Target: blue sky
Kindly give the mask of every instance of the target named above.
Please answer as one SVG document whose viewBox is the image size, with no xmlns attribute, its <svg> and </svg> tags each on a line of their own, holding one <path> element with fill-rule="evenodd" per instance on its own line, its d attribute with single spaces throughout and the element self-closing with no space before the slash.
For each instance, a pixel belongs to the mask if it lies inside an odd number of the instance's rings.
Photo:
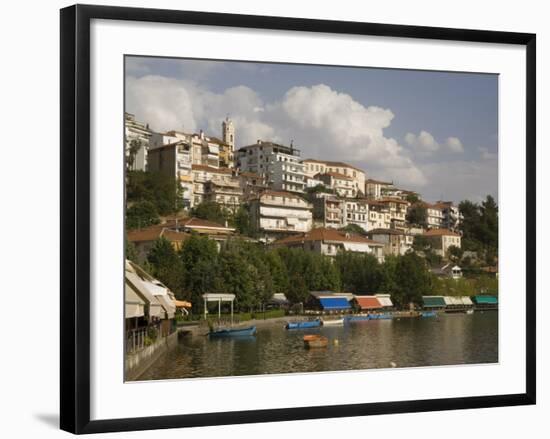
<svg viewBox="0 0 550 439">
<path fill-rule="evenodd" d="M 485 74 L 399 70 L 368 68 L 190 60 L 162 58 L 126 57 L 126 109 L 156 130 L 177 129 L 188 131 L 205 130 L 208 134 L 220 136 L 220 122 L 227 114 L 234 120 L 238 147 L 251 143 L 258 138 L 277 141 L 287 144 L 292 140 L 302 151 L 302 156 L 347 161 L 366 170 L 368 177 L 392 180 L 398 185 L 419 191 L 426 200 L 449 199 L 459 201 L 466 198 L 478 201 L 487 194 L 497 197 L 498 101 L 498 76 Z"/>
</svg>

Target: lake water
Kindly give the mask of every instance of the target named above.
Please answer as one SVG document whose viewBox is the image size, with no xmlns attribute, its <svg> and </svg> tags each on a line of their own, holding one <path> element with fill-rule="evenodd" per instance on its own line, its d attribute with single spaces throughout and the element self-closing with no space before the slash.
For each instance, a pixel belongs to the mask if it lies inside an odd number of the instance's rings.
<svg viewBox="0 0 550 439">
<path fill-rule="evenodd" d="M 278 373 L 351 370 L 391 367 L 393 363 L 398 367 L 491 363 L 498 362 L 498 311 L 487 311 L 472 314 L 442 314 L 437 318 L 406 318 L 348 323 L 340 327 L 325 327 L 303 330 L 285 330 L 281 321 L 258 326 L 257 336 L 248 338 L 227 338 L 211 339 L 207 336 L 187 335 L 180 337 L 177 348 L 166 353 L 141 376 L 139 380 L 172 379 L 195 377 L 213 377 Z M 304 334 L 321 334 L 329 338 L 329 347 L 320 349 L 304 349 L 303 338 Z"/>
</svg>

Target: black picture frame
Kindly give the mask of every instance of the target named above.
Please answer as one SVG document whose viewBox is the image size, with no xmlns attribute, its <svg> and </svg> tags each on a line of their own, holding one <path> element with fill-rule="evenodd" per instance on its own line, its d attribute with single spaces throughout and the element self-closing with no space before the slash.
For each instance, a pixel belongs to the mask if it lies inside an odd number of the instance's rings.
<svg viewBox="0 0 550 439">
<path fill-rule="evenodd" d="M 536 132 L 536 34 L 352 22 L 167 10 L 80 5 L 61 9 L 60 31 L 61 139 L 61 272 L 61 276 L 60 425 L 62 429 L 76 434 L 137 430 L 313 419 L 318 418 L 360 416 L 380 414 L 447 410 L 536 404 L 536 246 L 536 190 L 535 186 Z M 406 401 L 292 408 L 115 419 L 90 420 L 90 181 L 90 22 L 94 19 L 170 23 L 327 33 L 510 44 L 526 46 L 526 176 L 526 295 L 526 392 L 515 394 Z"/>
</svg>

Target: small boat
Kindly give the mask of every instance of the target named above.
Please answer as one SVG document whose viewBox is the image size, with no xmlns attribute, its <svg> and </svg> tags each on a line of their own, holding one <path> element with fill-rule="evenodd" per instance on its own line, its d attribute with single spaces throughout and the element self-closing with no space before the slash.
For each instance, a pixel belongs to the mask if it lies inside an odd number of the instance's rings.
<svg viewBox="0 0 550 439">
<path fill-rule="evenodd" d="M 304 344 L 306 348 L 324 348 L 328 346 L 328 338 L 320 335 L 305 335 L 303 338 Z"/>
<path fill-rule="evenodd" d="M 433 317 L 437 317 L 437 313 L 434 311 L 425 311 L 421 312 L 421 317 L 426 318 Z"/>
<path fill-rule="evenodd" d="M 321 320 L 317 319 L 312 321 L 294 322 L 288 322 L 285 326 L 286 329 L 303 329 L 319 327 L 321 326 Z"/>
<path fill-rule="evenodd" d="M 379 314 L 369 314 L 369 316 L 368 316 L 370 320 L 384 320 L 391 319 L 394 317 L 390 314 L 386 313 L 383 313 Z"/>
<path fill-rule="evenodd" d="M 467 314 L 469 315 L 474 314 L 474 310 L 472 309 L 467 309 L 466 311 L 466 315 Z"/>
<path fill-rule="evenodd" d="M 370 320 L 370 319 L 369 315 L 351 315 L 346 317 L 346 321 L 349 322 L 359 322 L 366 321 Z"/>
<path fill-rule="evenodd" d="M 211 331 L 208 335 L 211 337 L 247 337 L 252 336 L 256 334 L 256 326 L 249 326 L 251 327 L 239 328 L 222 328 Z"/>
<path fill-rule="evenodd" d="M 325 326 L 342 326 L 344 323 L 344 318 L 339 318 L 341 319 L 322 320 L 322 325 Z"/>
</svg>

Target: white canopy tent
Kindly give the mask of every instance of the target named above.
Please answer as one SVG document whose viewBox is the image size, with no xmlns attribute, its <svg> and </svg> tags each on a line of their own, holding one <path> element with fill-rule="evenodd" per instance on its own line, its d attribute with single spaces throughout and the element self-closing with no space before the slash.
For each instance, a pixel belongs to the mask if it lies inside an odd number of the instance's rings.
<svg viewBox="0 0 550 439">
<path fill-rule="evenodd" d="M 134 290 L 127 280 L 125 283 L 125 318 L 134 318 L 143 317 L 145 314 L 145 302 Z"/>
<path fill-rule="evenodd" d="M 233 303 L 235 298 L 235 294 L 223 294 L 211 293 L 207 293 L 202 295 L 204 302 L 204 317 L 206 320 L 207 314 L 207 306 L 208 302 L 218 302 L 218 319 L 222 318 L 221 317 L 221 302 L 230 302 L 231 306 L 231 323 L 233 323 Z"/>
</svg>

